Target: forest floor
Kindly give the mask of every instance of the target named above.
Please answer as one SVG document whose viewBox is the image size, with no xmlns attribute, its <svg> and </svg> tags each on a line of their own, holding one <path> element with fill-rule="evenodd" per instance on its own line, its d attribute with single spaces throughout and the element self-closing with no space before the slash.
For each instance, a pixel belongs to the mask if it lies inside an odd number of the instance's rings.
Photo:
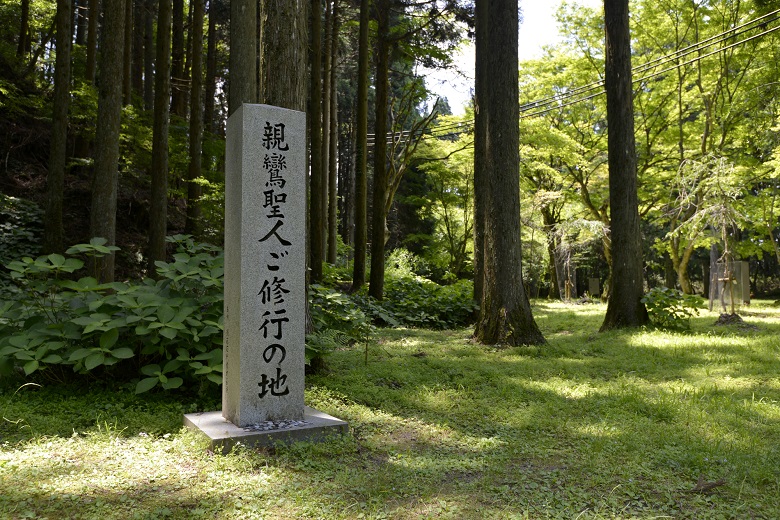
<svg viewBox="0 0 780 520">
<path fill-rule="evenodd" d="M 745 324 L 716 326 L 717 313 L 704 312 L 693 320 L 691 332 L 667 332 L 648 329 L 597 333 L 606 306 L 535 302 L 533 314 L 549 342 L 548 346 L 504 349 L 484 347 L 470 340 L 470 331 L 380 330 L 369 345 L 356 345 L 329 354 L 327 373 L 307 378 L 306 404 L 350 422 L 350 434 L 326 442 L 256 450 L 240 447 L 226 456 L 209 452 L 204 438 L 181 429 L 182 413 L 219 407 L 219 396 L 196 397 L 175 393 L 135 396 L 130 389 L 38 383 L 42 386 L 4 384 L 0 396 L 0 517 L 16 519 L 293 518 L 446 518 L 471 519 L 553 518 L 780 518 L 780 309 L 762 301 L 741 311 Z"/>
</svg>

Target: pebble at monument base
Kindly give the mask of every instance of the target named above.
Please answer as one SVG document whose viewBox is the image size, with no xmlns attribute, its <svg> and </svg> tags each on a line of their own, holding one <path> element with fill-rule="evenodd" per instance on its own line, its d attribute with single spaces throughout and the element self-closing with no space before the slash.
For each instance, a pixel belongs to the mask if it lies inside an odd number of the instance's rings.
<svg viewBox="0 0 780 520">
<path fill-rule="evenodd" d="M 299 440 L 312 440 L 347 431 L 347 423 L 304 406 L 305 318 L 306 127 L 304 113 L 265 105 L 245 104 L 228 118 L 226 147 L 225 218 L 225 275 L 223 367 L 223 411 L 184 415 L 185 425 L 203 432 L 211 438 L 212 446 L 227 451 L 238 442 L 245 445 L 262 445 Z"/>
</svg>

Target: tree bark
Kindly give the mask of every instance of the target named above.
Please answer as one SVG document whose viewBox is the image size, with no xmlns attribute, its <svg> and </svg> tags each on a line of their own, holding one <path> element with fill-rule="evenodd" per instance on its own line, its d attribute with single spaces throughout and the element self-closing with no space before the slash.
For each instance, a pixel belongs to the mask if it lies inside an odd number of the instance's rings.
<svg viewBox="0 0 780 520">
<path fill-rule="evenodd" d="M 321 223 L 323 230 L 323 260 L 327 260 L 329 243 L 329 192 L 330 174 L 329 167 L 330 163 L 329 156 L 330 152 L 331 86 L 331 25 L 332 7 L 331 0 L 325 0 L 325 10 L 323 38 L 324 45 L 323 52 L 323 66 L 322 115 L 322 149 L 321 156 L 323 215 Z"/>
<path fill-rule="evenodd" d="M 141 99 L 143 95 L 144 53 L 144 43 L 145 3 L 139 0 L 132 1 L 133 9 L 132 55 L 132 69 L 131 80 L 132 92 Z"/>
<path fill-rule="evenodd" d="M 101 237 L 107 239 L 107 245 L 116 245 L 116 217 L 119 151 L 119 138 L 121 125 L 123 56 L 124 9 L 106 9 L 100 49 L 100 66 L 101 74 L 98 86 L 98 109 L 95 144 L 94 172 L 92 186 L 90 233 L 92 237 Z M 114 278 L 115 257 L 113 253 L 96 259 L 93 266 L 93 273 L 100 283 L 112 282 Z M 97 19 L 97 10 L 90 8 L 91 22 Z"/>
<path fill-rule="evenodd" d="M 534 320 L 522 281 L 520 232 L 519 167 L 518 40 L 518 11 L 517 0 L 476 0 L 477 37 L 476 41 L 475 172 L 475 189 L 483 189 L 483 247 L 481 251 L 484 273 L 480 316 L 475 329 L 475 338 L 482 343 L 516 345 L 531 344 L 538 345 L 546 343 Z"/>
<path fill-rule="evenodd" d="M 306 0 L 268 0 L 264 3 L 263 50 L 261 78 L 263 82 L 263 92 L 262 103 L 300 111 L 306 111 L 308 89 L 307 74 L 308 46 L 308 4 Z"/>
<path fill-rule="evenodd" d="M 231 14 L 230 29 L 229 84 L 229 116 L 244 103 L 256 103 L 258 98 L 256 76 L 257 78 L 257 0 L 233 0 L 230 4 Z"/>
<path fill-rule="evenodd" d="M 154 276 L 156 272 L 155 261 L 165 261 L 166 253 L 168 182 L 168 143 L 170 116 L 169 114 L 171 86 L 170 82 L 171 54 L 172 0 L 159 0 L 157 28 L 153 135 L 151 172 L 150 217 L 148 241 L 149 242 L 147 271 L 150 276 Z"/>
<path fill-rule="evenodd" d="M 356 292 L 365 284 L 366 274 L 367 239 L 367 130 L 368 108 L 369 54 L 369 12 L 370 4 L 369 0 L 361 0 L 360 11 L 358 54 L 358 90 L 357 95 L 355 177 L 355 216 L 353 278 L 350 292 Z"/>
<path fill-rule="evenodd" d="M 322 141 L 322 117 L 321 48 L 322 31 L 321 22 L 321 0 L 312 0 L 312 7 L 311 80 L 311 103 L 310 114 L 311 148 L 311 179 L 310 192 L 311 200 L 310 223 L 310 281 L 317 284 L 322 278 L 323 246 L 324 242 L 323 231 L 323 223 L 326 219 L 325 214 L 325 201 L 323 196 Z"/>
<path fill-rule="evenodd" d="M 21 5 L 20 27 L 19 38 L 17 49 L 17 56 L 21 57 L 30 52 L 31 44 L 29 32 L 30 0 L 22 0 Z"/>
<path fill-rule="evenodd" d="M 171 73 L 171 112 L 176 115 L 183 118 L 186 117 L 186 99 L 185 90 L 186 80 L 184 72 L 185 50 L 184 39 L 184 0 L 173 0 L 172 21 L 172 40 Z"/>
<path fill-rule="evenodd" d="M 206 67 L 205 87 L 204 110 L 204 127 L 213 134 L 217 132 L 215 113 L 216 77 L 217 72 L 216 47 L 217 38 L 216 25 L 217 15 L 214 0 L 209 0 L 208 16 L 209 20 L 207 44 Z"/>
<path fill-rule="evenodd" d="M 338 208 L 337 178 L 338 130 L 337 68 L 339 23 L 338 16 L 338 0 L 333 0 L 332 13 L 331 43 L 330 92 L 330 126 L 328 130 L 330 134 L 329 143 L 330 147 L 329 154 L 329 180 L 328 185 L 329 189 L 328 218 L 328 244 L 327 261 L 334 265 L 337 260 Z"/>
<path fill-rule="evenodd" d="M 192 78 L 190 98 L 190 126 L 189 145 L 190 161 L 188 169 L 188 185 L 187 208 L 185 227 L 185 232 L 196 237 L 200 235 L 200 227 L 201 212 L 199 200 L 202 194 L 201 186 L 196 181 L 202 174 L 202 162 L 203 112 L 202 102 L 203 76 L 202 72 L 203 28 L 205 5 L 205 0 L 193 0 L 192 47 Z"/>
<path fill-rule="evenodd" d="M 643 293 L 643 271 L 640 222 L 638 207 L 636 157 L 634 131 L 631 66 L 628 0 L 604 0 L 605 24 L 605 85 L 607 100 L 608 155 L 611 223 L 612 276 L 606 315 L 600 331 L 616 328 L 640 326 L 648 322 L 647 310 L 641 300 Z"/>
<path fill-rule="evenodd" d="M 133 30 L 133 0 L 124 0 L 125 16 L 124 42 L 123 61 L 124 68 L 123 77 L 123 103 L 128 106 L 131 102 L 132 68 Z"/>
<path fill-rule="evenodd" d="M 386 215 L 384 209 L 387 185 L 387 164 L 386 149 L 389 61 L 389 27 L 390 5 L 389 0 L 376 0 L 377 20 L 375 103 L 374 162 L 374 175 L 372 204 L 371 263 L 369 295 L 379 300 L 383 299 L 384 275 L 385 269 Z"/>
<path fill-rule="evenodd" d="M 89 0 L 88 5 L 88 20 L 87 39 L 86 68 L 85 77 L 87 82 L 91 84 L 95 84 L 96 75 L 97 53 L 97 48 L 98 28 L 100 16 L 100 4 L 99 0 Z M 119 63 L 122 64 L 122 57 L 120 53 Z M 123 12 L 122 17 L 125 17 Z"/>
<path fill-rule="evenodd" d="M 71 10 L 71 0 L 58 0 L 56 18 L 56 47 L 52 133 L 47 181 L 47 201 L 44 228 L 44 253 L 64 252 L 63 206 L 64 190 L 64 179 L 66 167 L 68 127 L 68 113 L 70 97 L 70 70 L 72 23 Z"/>
<path fill-rule="evenodd" d="M 87 0 L 79 0 L 74 3 L 74 7 L 76 23 L 76 36 L 75 45 L 85 45 L 87 40 L 87 29 L 88 23 Z"/>
<path fill-rule="evenodd" d="M 155 12 L 156 0 L 143 0 L 145 5 L 144 14 L 144 88 L 143 93 L 144 107 L 147 111 L 153 109 L 154 103 L 154 21 L 152 13 Z"/>
</svg>

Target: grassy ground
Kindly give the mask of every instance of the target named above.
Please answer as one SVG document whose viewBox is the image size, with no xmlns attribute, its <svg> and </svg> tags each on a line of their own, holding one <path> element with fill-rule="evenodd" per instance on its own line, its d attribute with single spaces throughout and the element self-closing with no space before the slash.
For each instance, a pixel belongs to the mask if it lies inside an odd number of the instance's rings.
<svg viewBox="0 0 780 520">
<path fill-rule="evenodd" d="M 6 388 L 0 396 L 0 518 L 393 518 L 406 519 L 429 518 L 780 518 L 780 309 L 758 304 L 742 312 L 747 326 L 713 327 L 717 315 L 709 312 L 694 320 L 692 333 L 648 331 L 596 333 L 606 307 L 537 303 L 533 312 L 550 345 L 542 348 L 495 349 L 472 344 L 469 331 L 386 330 L 369 347 L 369 363 L 365 366 L 363 344 L 339 351 L 329 358 L 330 374 L 307 378 L 307 404 L 350 422 L 351 434 L 319 445 L 302 444 L 263 451 L 240 449 L 225 457 L 206 452 L 202 438 L 180 429 L 181 414 L 219 403 L 160 395 L 135 398 L 129 391 L 46 387 Z"/>
</svg>

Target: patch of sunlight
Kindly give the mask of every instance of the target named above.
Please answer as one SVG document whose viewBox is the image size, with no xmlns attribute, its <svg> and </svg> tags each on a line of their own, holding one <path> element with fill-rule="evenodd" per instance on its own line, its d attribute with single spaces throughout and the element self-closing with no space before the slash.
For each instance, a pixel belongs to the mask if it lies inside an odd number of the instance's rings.
<svg viewBox="0 0 780 520">
<path fill-rule="evenodd" d="M 578 425 L 569 425 L 570 430 L 582 436 L 588 436 L 602 439 L 607 438 L 615 438 L 625 433 L 625 430 L 616 426 L 614 422 L 608 422 L 604 420 L 600 420 L 602 421 L 585 423 Z"/>
<path fill-rule="evenodd" d="M 531 389 L 553 393 L 568 399 L 581 399 L 606 393 L 602 390 L 595 387 L 589 382 L 577 382 L 557 377 L 552 377 L 541 381 L 537 380 L 524 382 L 524 385 Z M 580 360 L 571 360 L 575 362 Z"/>
</svg>

